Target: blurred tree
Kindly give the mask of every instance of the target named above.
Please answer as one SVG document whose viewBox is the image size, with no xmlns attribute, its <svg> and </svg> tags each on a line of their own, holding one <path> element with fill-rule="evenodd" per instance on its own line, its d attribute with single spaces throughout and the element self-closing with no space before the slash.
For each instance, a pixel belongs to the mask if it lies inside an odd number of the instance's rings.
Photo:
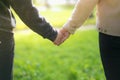
<svg viewBox="0 0 120 80">
<path fill-rule="evenodd" d="M 38 0 L 33 0 L 33 2 L 35 5 L 39 5 L 40 3 L 40 1 Z"/>
<path fill-rule="evenodd" d="M 70 0 L 66 0 L 66 4 L 69 5 L 70 5 Z"/>
<path fill-rule="evenodd" d="M 71 5 L 77 2 L 79 0 L 66 0 L 66 4 L 69 5 Z"/>
<path fill-rule="evenodd" d="M 37 4 L 37 0 L 33 0 L 33 3 L 36 4 Z"/>
<path fill-rule="evenodd" d="M 50 8 L 50 4 L 49 4 L 48 0 L 44 0 L 45 6 L 46 8 Z"/>
</svg>

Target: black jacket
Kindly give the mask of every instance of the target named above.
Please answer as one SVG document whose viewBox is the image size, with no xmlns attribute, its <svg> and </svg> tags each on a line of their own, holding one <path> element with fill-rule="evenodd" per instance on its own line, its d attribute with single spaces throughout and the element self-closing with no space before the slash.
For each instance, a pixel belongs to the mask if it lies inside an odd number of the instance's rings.
<svg viewBox="0 0 120 80">
<path fill-rule="evenodd" d="M 54 41 L 57 35 L 57 31 L 53 29 L 51 25 L 42 17 L 39 15 L 37 10 L 33 5 L 31 0 L 0 0 L 0 30 L 4 31 L 11 32 L 16 25 L 14 24 L 16 24 L 15 19 L 10 9 L 11 6 L 13 9 L 25 24 L 34 31 L 39 34 L 44 38 L 46 38 L 52 41 Z"/>
</svg>

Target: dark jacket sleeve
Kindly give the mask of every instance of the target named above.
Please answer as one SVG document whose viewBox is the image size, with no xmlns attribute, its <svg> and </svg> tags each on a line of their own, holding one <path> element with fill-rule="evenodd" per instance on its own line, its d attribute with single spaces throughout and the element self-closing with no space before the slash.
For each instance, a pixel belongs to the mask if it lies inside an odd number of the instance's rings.
<svg viewBox="0 0 120 80">
<path fill-rule="evenodd" d="M 52 41 L 54 41 L 57 35 L 57 31 L 53 29 L 51 25 L 45 20 L 45 18 L 39 15 L 37 10 L 33 5 L 31 0 L 11 0 L 10 3 L 11 7 L 14 9 L 17 14 L 26 25 L 34 31 L 40 35 L 44 38 L 46 38 Z"/>
</svg>

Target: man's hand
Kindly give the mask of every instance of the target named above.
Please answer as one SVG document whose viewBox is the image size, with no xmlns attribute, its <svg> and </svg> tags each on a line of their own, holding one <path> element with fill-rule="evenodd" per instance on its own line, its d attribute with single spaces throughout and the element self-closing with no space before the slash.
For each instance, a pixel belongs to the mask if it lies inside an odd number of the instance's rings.
<svg viewBox="0 0 120 80">
<path fill-rule="evenodd" d="M 56 40 L 55 38 L 54 44 L 59 46 L 61 44 L 70 36 L 70 34 L 66 29 L 65 31 L 62 27 L 62 29 L 58 30 L 58 34 Z"/>
</svg>

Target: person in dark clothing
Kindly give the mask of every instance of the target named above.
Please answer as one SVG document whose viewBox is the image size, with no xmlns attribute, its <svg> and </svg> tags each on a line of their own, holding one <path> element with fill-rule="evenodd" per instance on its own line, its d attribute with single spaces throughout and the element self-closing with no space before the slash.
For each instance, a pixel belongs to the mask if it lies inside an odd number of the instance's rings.
<svg viewBox="0 0 120 80">
<path fill-rule="evenodd" d="M 13 30 L 16 25 L 16 22 L 14 17 L 11 11 L 11 7 L 13 9 L 25 24 L 31 29 L 35 32 L 37 33 L 44 38 L 48 39 L 53 42 L 56 38 L 58 33 L 57 30 L 53 29 L 51 25 L 45 20 L 45 18 L 39 15 L 37 9 L 33 6 L 32 1 L 33 0 L 0 0 L 0 80 L 13 80 L 13 71 L 12 67 L 13 69 L 14 53 L 14 35 Z"/>
</svg>

